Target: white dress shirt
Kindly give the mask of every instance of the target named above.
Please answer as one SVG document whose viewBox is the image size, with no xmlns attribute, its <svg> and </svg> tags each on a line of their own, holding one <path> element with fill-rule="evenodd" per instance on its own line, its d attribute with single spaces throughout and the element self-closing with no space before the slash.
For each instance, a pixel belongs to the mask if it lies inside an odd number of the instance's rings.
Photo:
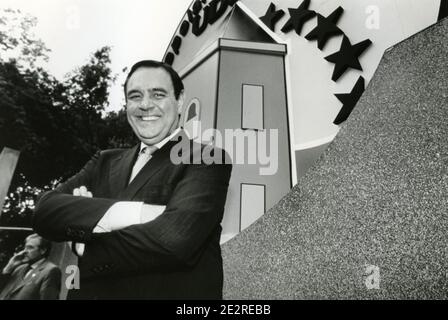
<svg viewBox="0 0 448 320">
<path fill-rule="evenodd" d="M 116 203 L 110 207 L 101 220 L 97 224 L 98 229 L 92 232 L 108 232 L 120 229 L 130 225 L 148 222 L 148 217 L 144 217 L 146 221 L 142 221 L 142 212 L 143 202 L 127 201 L 122 201 Z M 178 128 L 170 135 L 158 143 L 153 146 L 158 149 L 162 148 L 165 144 L 179 132 L 181 128 Z M 149 217 L 149 221 L 154 219 L 163 212 L 166 206 L 150 205 L 152 207 L 154 215 Z M 141 141 L 140 150 L 141 151 L 147 146 Z M 122 213 L 126 211 L 126 215 Z"/>
<path fill-rule="evenodd" d="M 152 221 L 165 211 L 165 206 L 161 205 L 144 204 L 144 202 L 130 201 L 120 201 L 110 207 L 94 228 L 93 233 L 111 232 L 112 231 L 121 229 L 131 225 L 144 223 Z M 157 149 L 161 148 L 178 133 L 181 129 L 177 128 L 173 133 L 158 143 L 154 145 Z M 76 243 L 75 249 L 78 255 L 82 256 L 84 249 L 84 244 L 80 243 Z M 148 146 L 141 142 L 140 147 L 140 153 L 144 147 L 148 147 Z M 137 172 L 130 178 L 134 178 L 139 173 Z M 151 158 L 151 155 L 148 159 L 148 162 Z M 145 210 L 143 210 L 143 206 L 145 206 Z M 142 167 L 138 168 L 141 170 Z"/>
</svg>

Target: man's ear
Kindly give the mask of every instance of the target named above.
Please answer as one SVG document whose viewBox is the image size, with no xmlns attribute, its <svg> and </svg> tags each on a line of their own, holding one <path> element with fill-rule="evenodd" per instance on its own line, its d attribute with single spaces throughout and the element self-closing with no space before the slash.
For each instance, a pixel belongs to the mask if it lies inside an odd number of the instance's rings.
<svg viewBox="0 0 448 320">
<path fill-rule="evenodd" d="M 183 105 L 184 103 L 185 95 L 183 90 L 182 90 L 179 95 L 178 100 L 177 98 L 178 106 L 178 114 L 181 114 L 182 112 Z"/>
<path fill-rule="evenodd" d="M 39 250 L 41 254 L 41 256 L 47 255 L 46 254 L 48 250 L 49 249 L 39 249 Z"/>
</svg>

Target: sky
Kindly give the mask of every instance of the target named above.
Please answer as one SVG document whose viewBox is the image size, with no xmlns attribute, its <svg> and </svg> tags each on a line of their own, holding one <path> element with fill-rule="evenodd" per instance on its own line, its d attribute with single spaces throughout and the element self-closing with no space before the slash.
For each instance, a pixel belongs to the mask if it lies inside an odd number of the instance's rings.
<svg viewBox="0 0 448 320">
<path fill-rule="evenodd" d="M 38 18 L 38 22 L 34 32 L 37 38 L 41 38 L 51 51 L 49 55 L 49 62 L 43 65 L 50 73 L 59 79 L 63 78 L 64 74 L 87 62 L 91 53 L 104 46 L 112 46 L 111 61 L 112 72 L 120 75 L 115 84 L 110 90 L 108 111 L 121 109 L 124 102 L 122 87 L 124 80 L 123 68 L 128 67 L 139 60 L 146 59 L 162 59 L 166 49 L 180 21 L 192 0 L 32 0 L 0 0 L 0 8 L 20 9 L 24 13 L 28 13 Z"/>
</svg>

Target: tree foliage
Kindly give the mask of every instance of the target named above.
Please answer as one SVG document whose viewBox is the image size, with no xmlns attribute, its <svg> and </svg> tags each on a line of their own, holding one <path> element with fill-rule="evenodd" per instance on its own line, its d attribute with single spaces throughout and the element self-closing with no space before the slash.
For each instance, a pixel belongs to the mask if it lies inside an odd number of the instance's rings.
<svg viewBox="0 0 448 320">
<path fill-rule="evenodd" d="M 35 66 L 36 62 L 43 61 L 47 61 L 48 57 L 47 53 L 50 51 L 40 39 L 36 38 L 32 30 L 37 25 L 37 18 L 27 14 L 22 14 L 20 10 L 8 9 L 2 9 L 0 12 L 0 59 L 4 61 L 12 57 L 19 60 L 20 64 L 32 68 Z"/>
<path fill-rule="evenodd" d="M 80 170 L 97 150 L 130 146 L 136 142 L 126 119 L 125 111 L 113 112 L 106 112 L 108 101 L 108 90 L 117 77 L 111 71 L 110 47 L 102 47 L 88 57 L 85 64 L 72 70 L 61 80 L 56 79 L 43 68 L 38 66 L 40 61 L 46 61 L 48 50 L 43 42 L 35 37 L 32 31 L 38 20 L 17 10 L 0 10 L 0 150 L 6 146 L 21 151 L 18 163 L 2 213 L 1 226 L 29 226 L 32 212 L 37 195 L 43 191 L 54 188 L 58 181 L 64 180 Z M 0 245 L 8 239 L 16 239 L 7 231 L 0 231 Z M 9 243 L 8 250 L 6 256 L 12 253 L 13 248 Z M 0 247 L 0 266 L 2 252 Z"/>
<path fill-rule="evenodd" d="M 6 146 L 20 150 L 21 154 L 12 187 L 21 185 L 17 174 L 23 174 L 31 185 L 43 187 L 56 179 L 64 179 L 75 173 L 97 150 L 120 146 L 127 146 L 134 142 L 130 128 L 126 123 L 124 112 L 105 113 L 108 102 L 108 89 L 117 77 L 111 73 L 110 47 L 102 47 L 92 54 L 84 65 L 74 69 L 60 82 L 42 68 L 29 63 L 45 56 L 48 51 L 42 41 L 31 37 L 31 27 L 37 23 L 35 19 L 12 10 L 4 10 L 0 20 L 4 29 L 10 30 L 12 25 L 19 28 L 20 32 L 0 33 L 0 46 L 13 51 L 25 44 L 31 49 L 25 52 L 21 49 L 17 57 L 10 57 L 6 60 L 0 56 L 0 147 Z M 18 35 L 15 39 L 11 34 Z"/>
</svg>

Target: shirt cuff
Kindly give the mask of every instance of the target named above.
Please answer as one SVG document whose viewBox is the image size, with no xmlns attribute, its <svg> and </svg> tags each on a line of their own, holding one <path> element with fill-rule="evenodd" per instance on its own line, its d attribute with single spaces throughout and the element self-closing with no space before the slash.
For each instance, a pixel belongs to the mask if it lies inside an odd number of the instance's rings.
<svg viewBox="0 0 448 320">
<path fill-rule="evenodd" d="M 141 212 L 141 219 L 140 223 L 146 223 L 151 221 L 155 219 L 162 214 L 165 210 L 166 206 L 162 205 L 143 204 Z"/>
<path fill-rule="evenodd" d="M 108 232 L 121 229 L 134 224 L 139 224 L 141 220 L 141 213 L 143 202 L 127 201 L 122 201 L 116 203 L 110 207 L 103 217 L 102 217 L 93 231 L 95 233 L 104 232 Z"/>
<path fill-rule="evenodd" d="M 75 247 L 74 249 L 76 253 L 79 257 L 82 257 L 84 253 L 85 248 L 85 244 L 83 243 L 75 243 Z"/>
</svg>

